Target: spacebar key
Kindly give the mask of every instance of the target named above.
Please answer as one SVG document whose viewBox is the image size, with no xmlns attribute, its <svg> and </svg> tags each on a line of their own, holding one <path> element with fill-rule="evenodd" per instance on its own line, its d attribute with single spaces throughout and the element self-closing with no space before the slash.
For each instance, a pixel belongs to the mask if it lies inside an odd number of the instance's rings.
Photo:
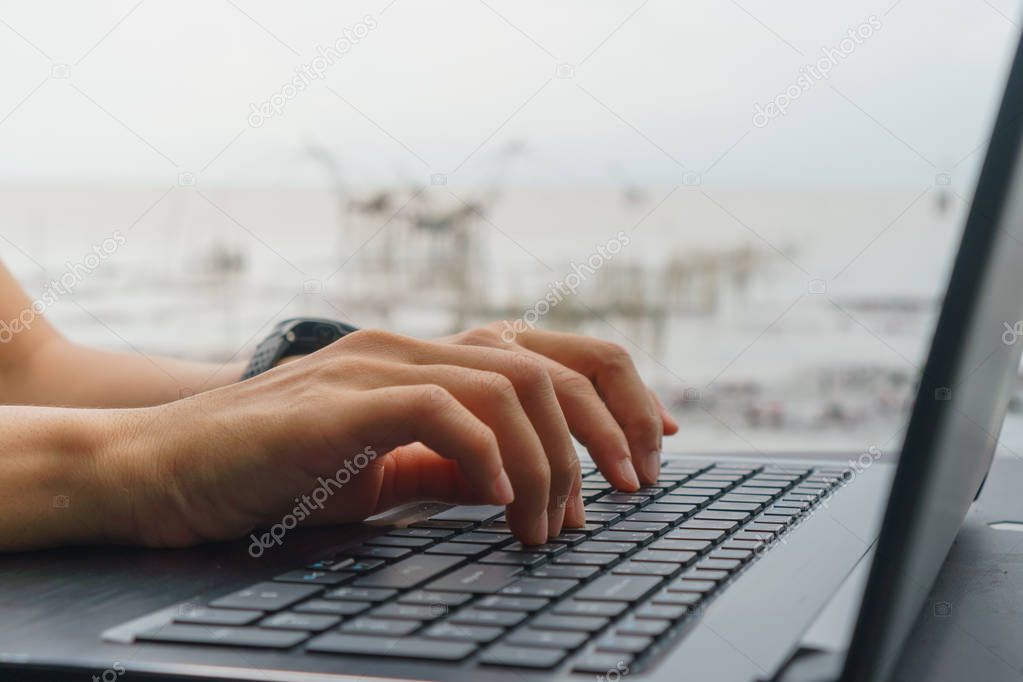
<svg viewBox="0 0 1023 682">
<path fill-rule="evenodd" d="M 477 648 L 477 644 L 466 642 L 451 642 L 410 637 L 400 638 L 336 634 L 330 633 L 312 640 L 307 647 L 308 651 L 331 653 L 430 659 L 452 661 L 458 661 L 467 657 Z"/>
<path fill-rule="evenodd" d="M 429 579 L 464 562 L 465 558 L 457 556 L 435 555 L 427 555 L 423 554 L 402 560 L 355 581 L 354 585 L 365 587 L 400 589 L 412 588 Z"/>
</svg>

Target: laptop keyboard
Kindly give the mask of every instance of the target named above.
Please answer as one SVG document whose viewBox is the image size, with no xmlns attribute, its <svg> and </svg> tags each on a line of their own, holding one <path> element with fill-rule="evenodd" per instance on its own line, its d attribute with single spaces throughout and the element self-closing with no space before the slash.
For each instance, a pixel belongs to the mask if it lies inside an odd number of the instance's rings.
<svg viewBox="0 0 1023 682">
<path fill-rule="evenodd" d="M 633 493 L 616 492 L 594 469 L 584 470 L 583 493 L 588 520 L 585 529 L 569 529 L 543 546 L 523 546 L 510 535 L 501 506 L 454 507 L 407 527 L 391 529 L 358 545 L 342 547 L 321 560 L 200 605 L 188 603 L 176 609 L 172 622 L 138 633 L 136 640 L 288 650 L 302 646 L 304 652 L 472 663 L 485 666 L 541 670 L 563 666 L 575 672 L 605 674 L 625 666 L 635 671 L 654 644 L 682 630 L 704 603 L 767 550 L 840 482 L 841 470 L 668 461 L 657 483 Z"/>
</svg>

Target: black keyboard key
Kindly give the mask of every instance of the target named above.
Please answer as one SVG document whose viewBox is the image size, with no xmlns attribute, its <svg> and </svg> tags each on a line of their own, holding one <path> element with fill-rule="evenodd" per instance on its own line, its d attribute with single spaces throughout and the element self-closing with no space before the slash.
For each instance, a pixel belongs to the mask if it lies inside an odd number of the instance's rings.
<svg viewBox="0 0 1023 682">
<path fill-rule="evenodd" d="M 629 520 L 633 522 L 649 522 L 661 524 L 672 524 L 679 520 L 682 515 L 677 513 L 646 511 L 650 507 L 645 507 L 644 511 L 638 512 L 630 516 Z"/>
<path fill-rule="evenodd" d="M 428 528 L 454 530 L 461 530 L 471 528 L 474 524 L 473 522 L 444 520 L 430 519 L 410 524 L 409 528 Z"/>
<path fill-rule="evenodd" d="M 328 633 L 311 641 L 307 647 L 310 651 L 331 653 L 425 659 L 447 661 L 461 661 L 477 650 L 477 645 L 470 642 L 449 642 L 413 637 L 402 638 L 382 637 Z"/>
<path fill-rule="evenodd" d="M 211 608 L 192 605 L 187 605 L 178 609 L 174 617 L 174 622 L 202 625 L 240 626 L 251 624 L 263 616 L 262 612 Z"/>
<path fill-rule="evenodd" d="M 627 561 L 615 566 L 612 570 L 612 574 L 617 575 L 630 575 L 659 576 L 663 577 L 670 576 L 681 569 L 680 565 L 668 563 L 631 561 Z"/>
<path fill-rule="evenodd" d="M 531 627 L 544 630 L 563 630 L 590 633 L 598 631 L 608 624 L 610 618 L 599 616 L 584 616 L 562 615 L 548 612 L 538 616 L 530 623 Z"/>
<path fill-rule="evenodd" d="M 635 636 L 644 636 L 657 637 L 661 635 L 671 627 L 671 621 L 667 620 L 655 619 L 627 618 L 615 626 L 614 631 L 616 635 Z"/>
<path fill-rule="evenodd" d="M 735 521 L 743 522 L 753 514 L 751 512 L 741 511 L 719 511 L 708 509 L 698 512 L 693 518 L 699 520 L 712 520 Z"/>
<path fill-rule="evenodd" d="M 561 649 L 544 649 L 513 646 L 498 644 L 490 648 L 481 655 L 480 662 L 486 665 L 506 667 L 538 669 L 549 669 L 555 667 L 567 656 L 568 652 Z"/>
<path fill-rule="evenodd" d="M 474 564 L 466 565 L 450 574 L 434 581 L 427 586 L 430 590 L 448 591 L 475 594 L 491 594 L 496 592 L 516 578 L 522 571 L 521 567 L 496 564 Z"/>
<path fill-rule="evenodd" d="M 633 543 L 604 541 L 590 540 L 581 543 L 573 548 L 573 551 L 587 553 L 603 553 L 625 555 L 630 554 L 636 550 L 637 545 Z"/>
<path fill-rule="evenodd" d="M 715 541 L 725 536 L 725 532 L 721 530 L 694 528 L 676 528 L 665 535 L 664 539 L 681 540 L 704 540 Z"/>
<path fill-rule="evenodd" d="M 373 618 L 388 618 L 404 620 L 431 621 L 446 615 L 449 607 L 441 604 L 405 604 L 391 601 L 376 608 L 367 615 Z"/>
<path fill-rule="evenodd" d="M 479 559 L 480 563 L 491 564 L 502 564 L 526 567 L 533 566 L 544 562 L 547 557 L 542 553 L 522 552 L 495 551 Z"/>
<path fill-rule="evenodd" d="M 272 615 L 262 621 L 259 626 L 266 628 L 318 632 L 326 630 L 336 625 L 341 621 L 340 617 L 327 615 L 285 612 Z"/>
<path fill-rule="evenodd" d="M 501 610 L 523 612 L 530 613 L 543 608 L 549 604 L 549 600 L 545 598 L 529 597 L 518 597 L 498 595 L 494 595 L 483 598 L 475 604 L 476 607 L 491 610 Z"/>
<path fill-rule="evenodd" d="M 411 537 L 391 536 L 386 534 L 366 541 L 363 544 L 371 546 L 400 547 L 416 549 L 428 546 L 434 542 L 432 539 Z"/>
<path fill-rule="evenodd" d="M 747 525 L 744 529 L 746 532 L 775 534 L 780 532 L 784 529 L 784 525 L 780 524 L 776 524 L 759 522 L 755 522 Z"/>
<path fill-rule="evenodd" d="M 634 505 L 628 504 L 619 504 L 599 503 L 586 504 L 584 508 L 587 513 L 594 512 L 607 512 L 621 514 L 625 514 L 630 512 L 634 509 Z"/>
<path fill-rule="evenodd" d="M 704 529 L 728 531 L 733 529 L 739 525 L 737 521 L 716 520 L 696 519 L 691 519 L 682 523 L 678 529 Z"/>
<path fill-rule="evenodd" d="M 457 506 L 441 512 L 432 516 L 430 521 L 462 521 L 480 523 L 487 521 L 501 515 L 504 511 L 504 507 L 488 505 L 481 505 L 477 506 Z"/>
<path fill-rule="evenodd" d="M 468 594 L 461 593 L 441 592 L 429 590 L 417 590 L 403 595 L 396 600 L 400 603 L 417 605 L 453 607 L 459 606 L 470 600 L 472 596 Z"/>
<path fill-rule="evenodd" d="M 354 577 L 355 573 L 308 570 L 296 570 L 285 573 L 274 578 L 274 582 L 282 582 L 329 586 L 343 583 Z"/>
<path fill-rule="evenodd" d="M 426 554 L 438 554 L 469 557 L 475 557 L 480 556 L 491 550 L 490 545 L 481 544 L 452 542 L 442 542 L 426 550 Z"/>
<path fill-rule="evenodd" d="M 406 548 L 396 547 L 379 547 L 363 545 L 346 549 L 343 553 L 348 556 L 373 559 L 392 560 L 400 558 L 411 554 L 411 550 Z"/>
<path fill-rule="evenodd" d="M 659 533 L 668 528 L 669 524 L 665 523 L 646 522 L 627 520 L 615 524 L 609 527 L 609 531 L 639 532 L 644 533 Z"/>
<path fill-rule="evenodd" d="M 749 560 L 753 557 L 753 553 L 750 549 L 726 548 L 713 550 L 708 556 L 713 559 L 732 559 L 744 562 Z"/>
<path fill-rule="evenodd" d="M 693 512 L 698 508 L 695 504 L 675 503 L 668 500 L 653 503 L 643 508 L 642 512 L 636 514 L 664 514 L 674 517 L 673 523 Z M 657 519 L 641 517 L 639 520 L 655 520 Z"/>
<path fill-rule="evenodd" d="M 702 552 L 709 548 L 713 545 L 712 541 L 705 539 L 683 539 L 669 537 L 655 541 L 647 547 L 652 550 L 685 551 Z"/>
<path fill-rule="evenodd" d="M 354 585 L 365 587 L 385 588 L 402 590 L 414 587 L 464 562 L 463 558 L 454 556 L 440 555 L 420 554 L 383 568 L 372 574 L 361 578 L 355 581 Z"/>
<path fill-rule="evenodd" d="M 597 675 L 599 680 L 621 679 L 627 674 L 633 657 L 629 654 L 619 653 L 605 653 L 589 652 L 573 664 L 572 671 L 578 673 L 588 673 Z"/>
<path fill-rule="evenodd" d="M 538 553 L 550 557 L 561 553 L 567 551 L 568 545 L 555 542 L 550 542 L 545 544 L 528 546 L 519 542 L 515 542 L 502 548 L 504 552 L 519 552 Z"/>
<path fill-rule="evenodd" d="M 588 635 L 584 632 L 539 630 L 527 627 L 514 631 L 505 641 L 508 645 L 536 648 L 573 649 L 579 647 L 587 640 Z"/>
<path fill-rule="evenodd" d="M 600 532 L 593 536 L 593 539 L 598 541 L 625 542 L 637 544 L 642 544 L 654 538 L 654 534 L 650 532 L 632 531 L 617 531 L 610 530 Z"/>
<path fill-rule="evenodd" d="M 701 569 L 711 570 L 734 571 L 741 567 L 742 562 L 736 559 L 722 558 L 705 558 L 696 564 L 696 568 Z"/>
<path fill-rule="evenodd" d="M 472 531 L 473 532 L 462 533 L 451 538 L 449 542 L 458 543 L 466 543 L 488 545 L 500 545 L 508 542 L 508 538 L 502 536 L 501 534 L 484 532 Z"/>
<path fill-rule="evenodd" d="M 263 582 L 216 599 L 211 602 L 211 607 L 275 611 L 280 610 L 320 592 L 322 588 L 318 586 L 268 582 Z"/>
<path fill-rule="evenodd" d="M 356 615 L 364 611 L 372 606 L 370 602 L 356 601 L 346 601 L 319 599 L 315 599 L 301 603 L 294 607 L 294 611 L 305 613 L 312 613 L 330 615 L 335 615 L 341 617 L 347 617 Z"/>
<path fill-rule="evenodd" d="M 559 564 L 557 565 L 548 564 L 548 565 L 533 569 L 530 573 L 530 577 L 536 577 L 581 580 L 587 580 L 601 569 L 597 566 Z"/>
<path fill-rule="evenodd" d="M 620 559 L 620 555 L 601 553 L 588 553 L 571 551 L 557 557 L 552 561 L 556 564 L 567 564 L 599 567 L 614 563 Z"/>
<path fill-rule="evenodd" d="M 435 540 L 443 540 L 455 534 L 455 530 L 451 529 L 420 527 L 408 527 L 406 528 L 398 528 L 390 531 L 386 534 L 393 537 L 404 537 L 427 538 Z"/>
<path fill-rule="evenodd" d="M 556 605 L 550 613 L 569 616 L 581 616 L 616 617 L 629 607 L 629 603 L 613 601 L 608 602 L 584 601 L 570 599 Z"/>
<path fill-rule="evenodd" d="M 558 536 L 551 538 L 550 542 L 565 544 L 571 546 L 573 546 L 585 540 L 588 536 L 586 533 L 578 532 L 574 529 L 565 529 Z"/>
<path fill-rule="evenodd" d="M 666 590 L 654 596 L 651 600 L 653 605 L 682 606 L 690 607 L 698 603 L 704 596 L 703 592 L 673 592 Z"/>
<path fill-rule="evenodd" d="M 332 590 L 323 596 L 328 599 L 371 602 L 378 602 L 385 601 L 397 594 L 397 590 L 368 587 L 356 587 L 348 586 Z"/>
<path fill-rule="evenodd" d="M 410 634 L 422 625 L 419 621 L 410 620 L 382 619 L 361 616 L 347 622 L 341 626 L 341 631 L 345 633 L 390 637 L 402 637 Z"/>
<path fill-rule="evenodd" d="M 610 512 L 600 512 L 588 511 L 586 514 L 586 520 L 593 523 L 610 524 L 623 518 L 624 515 Z"/>
<path fill-rule="evenodd" d="M 647 576 L 617 575 L 604 575 L 583 587 L 574 597 L 583 600 L 636 602 L 641 599 L 655 588 L 662 582 L 660 578 Z"/>
<path fill-rule="evenodd" d="M 422 632 L 423 637 L 485 644 L 493 641 L 504 634 L 504 628 L 489 626 L 459 625 L 444 622 L 430 626 Z"/>
<path fill-rule="evenodd" d="M 695 561 L 698 556 L 696 552 L 690 551 L 671 551 L 659 549 L 644 549 L 633 557 L 631 561 L 638 562 L 648 562 L 665 563 L 685 566 Z"/>
<path fill-rule="evenodd" d="M 689 580 L 700 581 L 722 582 L 727 579 L 729 575 L 728 571 L 713 569 L 703 569 L 696 568 L 688 570 L 683 577 Z"/>
<path fill-rule="evenodd" d="M 501 594 L 506 595 L 551 598 L 558 598 L 575 588 L 579 583 L 575 580 L 540 578 L 527 578 L 519 579 L 500 590 Z"/>
<path fill-rule="evenodd" d="M 249 627 L 225 627 L 183 624 L 168 624 L 140 633 L 136 636 L 139 641 L 147 641 L 192 644 L 203 644 L 273 649 L 290 649 L 309 637 L 309 633 L 302 631 L 289 631 L 264 629 Z"/>
<path fill-rule="evenodd" d="M 763 505 L 751 502 L 737 502 L 720 500 L 713 503 L 707 507 L 707 511 L 736 511 L 755 512 L 759 510 Z"/>
<path fill-rule="evenodd" d="M 672 592 L 692 592 L 704 594 L 712 591 L 716 588 L 716 583 L 712 581 L 687 579 L 683 578 L 671 584 L 668 589 Z"/>
<path fill-rule="evenodd" d="M 649 495 L 645 495 L 624 493 L 616 493 L 610 493 L 598 499 L 598 503 L 605 504 L 617 504 L 634 506 L 643 504 L 649 501 Z"/>
<path fill-rule="evenodd" d="M 648 603 L 640 607 L 634 614 L 635 618 L 642 619 L 655 619 L 673 621 L 680 619 L 686 615 L 689 611 L 689 607 L 685 605 L 673 605 L 653 603 Z"/>
<path fill-rule="evenodd" d="M 527 616 L 527 612 L 517 611 L 486 610 L 473 607 L 469 607 L 460 611 L 449 618 L 448 622 L 461 625 L 481 625 L 501 627 L 512 627 L 523 621 Z"/>
<path fill-rule="evenodd" d="M 599 639 L 596 646 L 599 651 L 608 652 L 618 652 L 632 654 L 636 654 L 641 653 L 651 646 L 653 638 L 645 636 L 631 636 L 609 633 Z"/>
</svg>

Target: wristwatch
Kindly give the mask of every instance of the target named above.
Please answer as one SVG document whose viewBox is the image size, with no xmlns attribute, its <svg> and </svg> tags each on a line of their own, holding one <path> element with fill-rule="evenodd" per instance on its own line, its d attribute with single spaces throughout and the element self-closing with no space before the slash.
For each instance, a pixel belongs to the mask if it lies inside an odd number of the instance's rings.
<svg viewBox="0 0 1023 682">
<path fill-rule="evenodd" d="M 243 380 L 253 377 L 275 366 L 278 361 L 287 356 L 309 354 L 326 346 L 352 332 L 357 331 L 357 327 L 338 321 L 320 318 L 289 318 L 278 323 L 270 334 L 258 345 L 241 378 Z"/>
</svg>

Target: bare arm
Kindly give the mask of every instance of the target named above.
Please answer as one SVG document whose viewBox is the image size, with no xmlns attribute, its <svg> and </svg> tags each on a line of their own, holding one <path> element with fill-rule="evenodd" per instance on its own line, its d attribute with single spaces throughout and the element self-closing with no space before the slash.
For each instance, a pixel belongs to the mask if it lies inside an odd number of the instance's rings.
<svg viewBox="0 0 1023 682">
<path fill-rule="evenodd" d="M 39 405 L 56 405 L 78 407 L 134 407 L 161 404 L 237 381 L 243 369 L 243 363 L 235 362 L 221 365 L 90 349 L 70 342 L 41 316 L 31 312 L 32 302 L 8 271 L 0 263 L 0 404 Z"/>
</svg>

